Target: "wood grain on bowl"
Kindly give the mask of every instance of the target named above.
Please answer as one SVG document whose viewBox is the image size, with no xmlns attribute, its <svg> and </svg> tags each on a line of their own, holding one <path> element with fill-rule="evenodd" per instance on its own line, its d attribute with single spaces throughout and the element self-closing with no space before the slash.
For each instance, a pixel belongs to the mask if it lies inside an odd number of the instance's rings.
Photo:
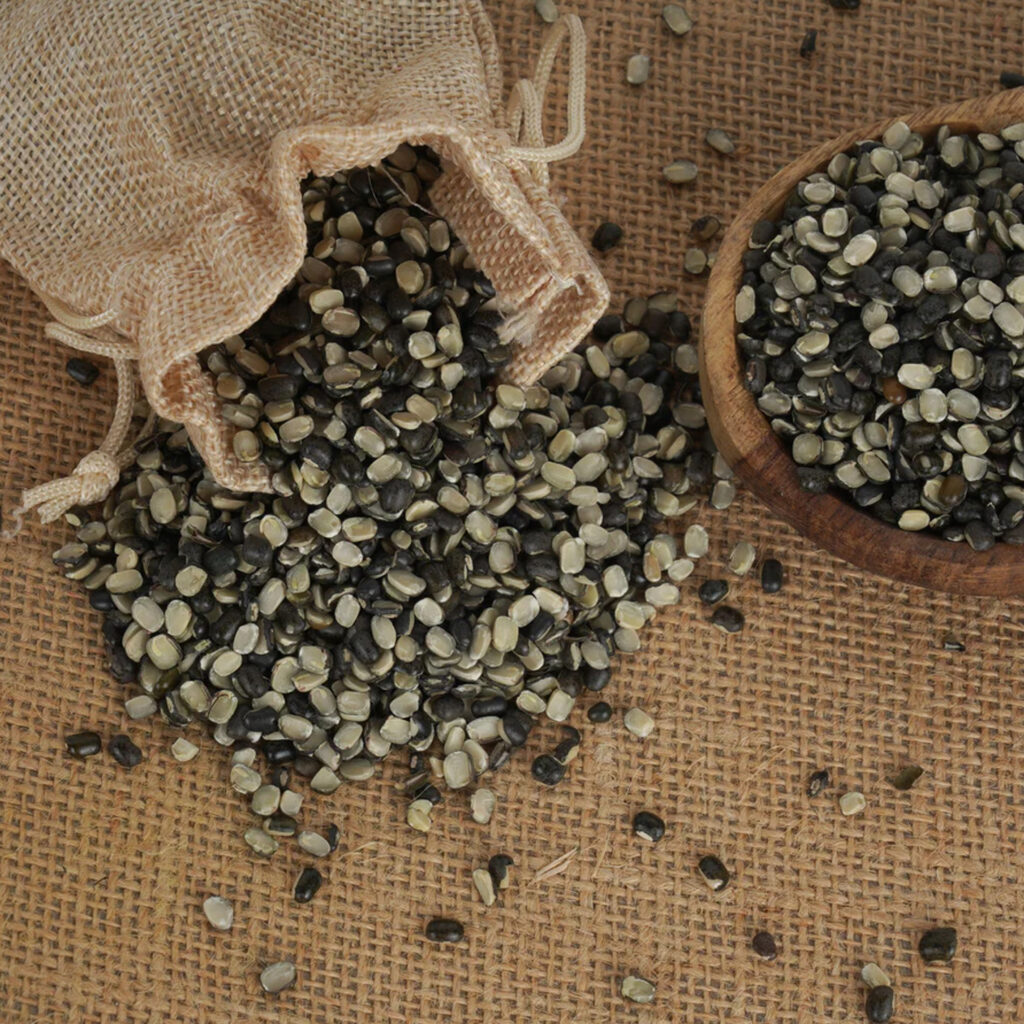
<svg viewBox="0 0 1024 1024">
<path fill-rule="evenodd" d="M 787 197 L 802 178 L 825 167 L 833 155 L 867 139 L 877 139 L 894 120 L 900 119 L 927 138 L 945 123 L 959 134 L 998 130 L 1024 118 L 1024 88 L 992 96 L 902 116 L 897 115 L 850 131 L 801 155 L 762 186 L 742 208 L 724 235 L 708 285 L 702 322 L 700 377 L 707 418 L 717 445 L 735 471 L 753 493 L 805 537 L 844 560 L 883 577 L 948 593 L 1004 597 L 1024 593 L 1024 547 L 999 542 L 988 552 L 977 553 L 965 543 L 953 543 L 932 535 L 910 533 L 886 524 L 834 494 L 812 495 L 800 488 L 792 458 L 743 384 L 743 362 L 737 346 L 734 302 L 742 274 L 741 261 L 755 222 L 779 217 Z"/>
</svg>

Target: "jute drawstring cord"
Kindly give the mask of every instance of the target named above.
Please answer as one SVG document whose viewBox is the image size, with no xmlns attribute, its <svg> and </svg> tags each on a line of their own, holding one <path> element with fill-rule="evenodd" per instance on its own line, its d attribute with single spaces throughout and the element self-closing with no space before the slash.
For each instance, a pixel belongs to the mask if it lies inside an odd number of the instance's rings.
<svg viewBox="0 0 1024 1024">
<path fill-rule="evenodd" d="M 580 149 L 586 135 L 586 36 L 581 19 L 575 15 L 564 15 L 553 25 L 544 40 L 533 79 L 521 79 L 512 89 L 509 100 L 508 115 L 513 139 L 518 143 L 510 149 L 510 154 L 527 165 L 538 182 L 546 188 L 549 184 L 548 164 L 570 158 Z M 568 71 L 567 132 L 559 143 L 546 145 L 543 132 L 543 112 L 552 69 L 566 37 L 569 42 Z"/>
<path fill-rule="evenodd" d="M 135 362 L 138 353 L 132 342 L 119 336 L 110 326 L 118 316 L 115 310 L 92 316 L 78 314 L 56 298 L 41 297 L 54 320 L 43 329 L 45 336 L 75 350 L 112 358 L 117 378 L 117 394 L 114 415 L 106 436 L 98 448 L 84 456 L 68 476 L 39 485 L 23 492 L 20 505 L 10 513 L 10 526 L 0 532 L 0 538 L 10 542 L 20 531 L 26 514 L 35 508 L 43 524 L 54 521 L 75 505 L 90 505 L 103 500 L 118 483 L 121 471 L 134 459 L 134 449 L 126 443 L 130 429 L 137 392 Z"/>
<path fill-rule="evenodd" d="M 520 79 L 511 91 L 508 104 L 508 116 L 512 138 L 518 143 L 509 148 L 508 154 L 524 163 L 538 184 L 546 190 L 550 188 L 549 164 L 569 158 L 577 153 L 586 136 L 586 34 L 581 19 L 575 15 L 563 15 L 548 31 L 541 49 L 533 79 Z M 548 145 L 544 137 L 543 116 L 551 74 L 564 41 L 569 38 L 567 117 L 566 134 L 560 142 Z M 503 341 L 531 342 L 537 316 L 529 307 L 520 312 L 510 312 L 499 333 Z M 559 289 L 581 288 L 573 278 L 562 278 L 553 272 L 552 277 Z"/>
</svg>

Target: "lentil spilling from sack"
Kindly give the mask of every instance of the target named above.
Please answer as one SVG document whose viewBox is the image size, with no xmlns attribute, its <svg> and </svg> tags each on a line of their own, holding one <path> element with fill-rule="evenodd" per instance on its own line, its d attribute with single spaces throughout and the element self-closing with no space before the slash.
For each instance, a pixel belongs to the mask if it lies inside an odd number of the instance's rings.
<svg viewBox="0 0 1024 1024">
<path fill-rule="evenodd" d="M 636 652 L 640 631 L 661 607 L 675 603 L 694 565 L 661 524 L 686 511 L 726 468 L 714 457 L 696 396 L 696 360 L 687 319 L 667 293 L 629 303 L 624 314 L 602 318 L 589 349 L 567 356 L 531 388 L 504 384 L 498 376 L 511 354 L 496 332 L 504 320 L 494 290 L 444 220 L 430 213 L 428 187 L 440 172 L 430 153 L 405 146 L 379 168 L 308 181 L 303 192 L 310 250 L 298 276 L 256 325 L 205 354 L 241 460 L 262 460 L 271 471 L 273 494 L 238 494 L 219 487 L 179 426 L 162 423 L 96 516 L 54 557 L 68 577 L 82 581 L 105 620 L 103 629 L 114 677 L 141 690 L 127 702 L 134 718 L 158 711 L 174 727 L 204 720 L 218 743 L 236 749 L 230 783 L 247 796 L 260 823 L 244 839 L 258 854 L 273 854 L 281 837 L 295 836 L 302 797 L 288 786 L 293 772 L 322 794 L 373 775 L 379 761 L 395 748 L 411 748 L 409 825 L 425 832 L 442 781 L 451 791 L 470 787 L 525 743 L 538 715 L 564 723 L 581 693 L 605 689 L 616 651 Z M 557 783 L 574 757 L 580 733 L 570 730 L 534 774 L 547 784 Z M 299 846 L 321 857 L 332 845 L 316 833 L 301 832 Z M 319 882 L 304 880 L 295 899 L 310 899 Z"/>
<path fill-rule="evenodd" d="M 1024 124 L 1011 125 L 998 134 L 963 135 L 943 127 L 930 143 L 898 121 L 877 141 L 864 142 L 799 183 L 777 221 L 760 221 L 753 230 L 736 307 L 739 346 L 746 359 L 746 384 L 795 460 L 802 485 L 815 494 L 833 487 L 882 520 L 906 530 L 931 532 L 985 551 L 999 539 L 1024 543 L 1024 407 L 1020 402 L 1024 354 Z"/>
</svg>

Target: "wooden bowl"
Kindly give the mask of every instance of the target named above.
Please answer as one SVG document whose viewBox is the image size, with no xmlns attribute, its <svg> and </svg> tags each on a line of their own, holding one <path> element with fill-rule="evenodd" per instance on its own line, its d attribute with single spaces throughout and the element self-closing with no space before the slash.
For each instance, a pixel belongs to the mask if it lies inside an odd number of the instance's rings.
<svg viewBox="0 0 1024 1024">
<path fill-rule="evenodd" d="M 758 220 L 778 218 L 787 198 L 801 179 L 826 167 L 832 156 L 866 139 L 878 139 L 895 117 L 849 131 L 807 152 L 774 176 L 745 204 L 725 234 L 707 287 L 700 352 L 700 378 L 707 417 L 715 442 L 736 473 L 759 498 L 801 534 L 833 554 L 871 572 L 898 581 L 950 593 L 1002 597 L 1024 593 L 1024 548 L 999 542 L 987 552 L 974 552 L 965 542 L 953 543 L 934 536 L 903 531 L 884 523 L 835 494 L 812 495 L 800 488 L 793 460 L 744 386 L 742 358 L 737 346 L 734 301 L 742 275 L 741 259 L 747 250 L 752 227 Z M 977 100 L 938 107 L 901 118 L 914 130 L 927 138 L 945 123 L 956 132 L 996 131 L 1024 118 L 1024 88 Z"/>
</svg>

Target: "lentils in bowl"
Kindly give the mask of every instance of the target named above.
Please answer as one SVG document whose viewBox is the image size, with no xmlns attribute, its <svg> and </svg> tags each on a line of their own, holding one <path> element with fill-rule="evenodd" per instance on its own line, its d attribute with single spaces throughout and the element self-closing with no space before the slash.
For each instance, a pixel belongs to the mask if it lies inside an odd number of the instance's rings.
<svg viewBox="0 0 1024 1024">
<path fill-rule="evenodd" d="M 944 126 L 929 141 L 898 121 L 876 139 L 835 155 L 824 170 L 801 179 L 776 220 L 759 221 L 753 228 L 734 307 L 747 387 L 792 456 L 801 485 L 811 494 L 833 489 L 886 523 L 988 550 L 999 540 L 1024 542 L 1024 414 L 1019 403 L 1024 360 L 1024 124 L 1011 125 L 999 133 L 959 134 Z"/>
</svg>

